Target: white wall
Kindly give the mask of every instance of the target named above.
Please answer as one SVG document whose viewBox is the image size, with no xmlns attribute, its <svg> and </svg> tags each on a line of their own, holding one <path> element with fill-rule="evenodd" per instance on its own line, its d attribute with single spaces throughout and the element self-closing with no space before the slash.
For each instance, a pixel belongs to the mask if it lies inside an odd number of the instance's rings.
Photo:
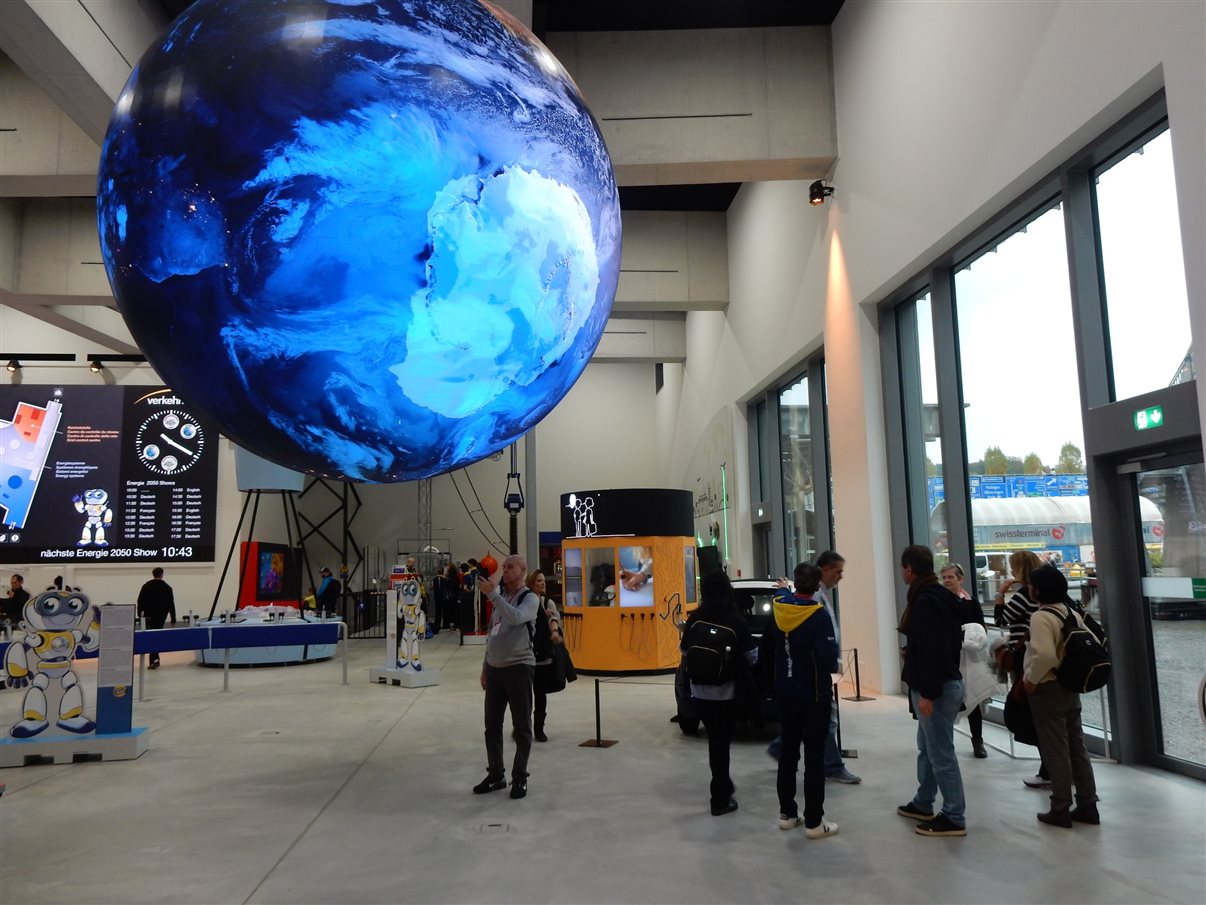
<svg viewBox="0 0 1206 905">
<path fill-rule="evenodd" d="M 1206 4 L 1169 2 L 1047 3 L 864 0 L 845 4 L 833 28 L 839 159 L 834 175 L 835 195 L 823 209 L 808 208 L 804 184 L 745 185 L 729 211 L 730 304 L 727 317 L 709 312 L 689 315 L 687 360 L 666 474 L 672 484 L 713 413 L 727 403 L 749 399 L 825 340 L 837 545 L 849 563 L 842 589 L 843 639 L 862 651 L 863 683 L 886 690 L 898 688 L 894 600 L 899 579 L 890 543 L 880 376 L 874 306 L 908 277 L 1160 87 L 1167 86 L 1195 354 L 1202 364 L 1206 282 L 1201 251 L 1206 245 L 1206 107 L 1203 103 Z M 748 498 L 748 475 L 738 490 Z"/>
</svg>

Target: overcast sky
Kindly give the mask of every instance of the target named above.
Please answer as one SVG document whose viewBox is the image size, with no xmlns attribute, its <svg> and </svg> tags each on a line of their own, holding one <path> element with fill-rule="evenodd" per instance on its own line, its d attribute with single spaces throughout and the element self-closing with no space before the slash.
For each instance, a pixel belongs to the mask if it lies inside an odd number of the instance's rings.
<svg viewBox="0 0 1206 905">
<path fill-rule="evenodd" d="M 1063 216 L 1054 208 L 955 275 L 955 282 L 969 459 L 978 461 L 989 446 L 1000 446 L 1007 455 L 1020 457 L 1036 451 L 1046 466 L 1054 466 L 1065 441 L 1084 448 L 1072 323 Z M 1146 145 L 1143 154 L 1132 154 L 1102 175 L 1098 190 L 1116 391 L 1120 399 L 1168 385 L 1187 352 L 1190 329 L 1168 132 Z M 922 376 L 924 401 L 936 402 L 932 331 L 926 317 L 919 317 L 920 342 L 926 362 Z M 937 442 L 928 444 L 930 459 L 941 461 Z"/>
</svg>

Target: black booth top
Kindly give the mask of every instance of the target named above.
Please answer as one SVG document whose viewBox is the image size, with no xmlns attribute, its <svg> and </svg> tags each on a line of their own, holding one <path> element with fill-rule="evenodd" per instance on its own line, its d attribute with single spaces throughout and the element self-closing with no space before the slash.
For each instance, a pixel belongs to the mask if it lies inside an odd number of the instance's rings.
<svg viewBox="0 0 1206 905">
<path fill-rule="evenodd" d="M 561 530 L 563 539 L 615 536 L 673 536 L 690 537 L 694 536 L 693 499 L 691 491 L 653 488 L 627 488 L 617 489 L 577 491 L 561 495 Z"/>
</svg>

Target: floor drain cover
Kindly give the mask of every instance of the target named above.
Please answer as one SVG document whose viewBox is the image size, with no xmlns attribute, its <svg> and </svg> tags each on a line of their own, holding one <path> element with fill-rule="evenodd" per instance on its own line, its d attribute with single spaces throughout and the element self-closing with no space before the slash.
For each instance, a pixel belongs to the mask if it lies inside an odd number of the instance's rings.
<svg viewBox="0 0 1206 905">
<path fill-rule="evenodd" d="M 497 822 L 499 823 L 485 823 L 480 826 L 480 831 L 483 833 L 490 833 L 509 832 L 509 823 Z"/>
</svg>

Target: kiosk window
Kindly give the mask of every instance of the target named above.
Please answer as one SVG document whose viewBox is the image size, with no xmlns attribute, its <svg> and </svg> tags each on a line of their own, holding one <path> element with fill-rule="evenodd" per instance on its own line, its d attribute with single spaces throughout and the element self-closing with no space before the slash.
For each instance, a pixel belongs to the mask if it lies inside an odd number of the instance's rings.
<svg viewBox="0 0 1206 905">
<path fill-rule="evenodd" d="M 685 603 L 695 603 L 697 598 L 695 549 L 694 545 L 684 546 L 685 592 Z"/>
<path fill-rule="evenodd" d="M 620 547 L 619 552 L 620 604 L 624 607 L 650 607 L 654 606 L 653 551 L 651 546 L 634 546 Z"/>
<path fill-rule="evenodd" d="M 583 603 L 583 585 L 582 550 L 577 548 L 568 548 L 564 550 L 563 569 L 563 575 L 565 594 L 564 607 L 581 607 Z"/>
<path fill-rule="evenodd" d="M 585 592 L 587 596 L 586 606 L 613 606 L 616 602 L 616 581 L 615 552 L 614 548 L 596 548 L 584 550 L 584 572 L 586 580 Z"/>
</svg>

